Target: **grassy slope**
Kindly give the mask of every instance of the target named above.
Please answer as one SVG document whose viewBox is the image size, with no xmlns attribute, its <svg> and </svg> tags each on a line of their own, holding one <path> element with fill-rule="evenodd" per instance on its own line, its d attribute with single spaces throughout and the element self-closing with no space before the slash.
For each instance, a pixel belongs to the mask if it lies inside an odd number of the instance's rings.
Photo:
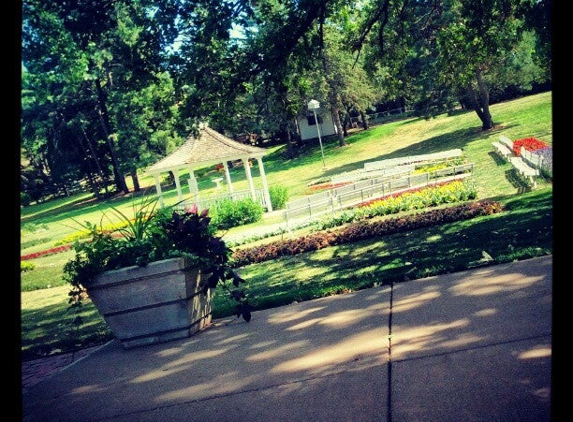
<svg viewBox="0 0 573 422">
<path fill-rule="evenodd" d="M 360 168 L 366 161 L 459 148 L 463 149 L 469 161 L 476 164 L 475 173 L 480 198 L 499 198 L 513 206 L 514 211 L 503 216 L 427 230 L 415 234 L 390 237 L 343 247 L 329 248 L 315 253 L 252 266 L 242 270 L 257 298 L 266 298 L 258 304 L 267 307 L 372 285 L 394 277 L 399 280 L 453 270 L 464 265 L 478 265 L 483 249 L 500 259 L 505 255 L 511 257 L 508 245 L 521 251 L 517 256 L 531 256 L 551 252 L 552 186 L 548 181 L 540 181 L 535 192 L 518 196 L 520 202 L 515 202 L 515 194 L 528 190 L 516 180 L 509 164 L 501 162 L 492 152 L 491 142 L 501 133 L 512 139 L 534 136 L 552 145 L 551 107 L 551 93 L 545 93 L 492 106 L 493 120 L 500 123 L 494 130 L 484 133 L 479 130 L 480 124 L 475 113 L 467 112 L 452 116 L 441 116 L 432 120 L 410 119 L 375 127 L 368 131 L 355 133 L 347 139 L 348 147 L 339 148 L 336 140 L 325 142 L 325 153 L 328 170 L 323 172 L 319 146 L 309 146 L 304 155 L 294 159 L 285 159 L 282 147 L 273 147 L 265 159 L 265 169 L 270 183 L 286 186 L 292 199 L 308 193 L 307 183 L 320 177 Z M 82 345 L 91 340 L 98 342 L 110 337 L 107 328 L 93 307 L 85 307 L 91 326 L 75 334 L 68 321 L 74 316 L 67 312 L 67 286 L 61 281 L 61 265 L 71 257 L 71 251 L 33 261 L 38 268 L 22 277 L 22 285 L 36 288 L 61 285 L 36 292 L 22 293 L 22 349 L 40 354 L 53 349 L 75 348 L 79 337 Z M 60 200 L 22 210 L 22 225 L 32 224 L 45 229 L 22 236 L 23 254 L 52 247 L 53 243 L 78 229 L 70 219 L 98 221 L 103 210 L 112 203 L 128 211 L 131 206 L 130 198 L 120 198 L 104 203 L 86 202 L 86 195 L 80 198 Z M 235 189 L 241 189 L 246 182 L 240 170 L 236 170 L 233 179 Z M 232 229 L 230 233 L 253 230 L 269 221 L 264 221 L 248 226 Z M 219 298 L 214 307 L 221 314 L 228 312 L 227 304 Z M 199 182 L 208 185 L 209 177 Z M 492 232 L 501 233 L 500 237 L 491 236 Z M 534 237 L 528 227 L 538 232 Z M 437 257 L 432 251 L 441 250 Z"/>
</svg>

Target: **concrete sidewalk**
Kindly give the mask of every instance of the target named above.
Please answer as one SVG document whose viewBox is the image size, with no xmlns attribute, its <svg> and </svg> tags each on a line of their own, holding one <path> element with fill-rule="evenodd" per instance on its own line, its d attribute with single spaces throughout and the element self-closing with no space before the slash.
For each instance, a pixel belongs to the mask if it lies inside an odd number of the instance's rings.
<svg viewBox="0 0 573 422">
<path fill-rule="evenodd" d="M 298 421 L 327 422 L 350 421 L 403 422 L 534 421 L 551 421 L 552 285 L 552 255 L 518 262 L 412 281 L 255 312 L 250 323 L 234 318 L 215 321 L 212 327 L 187 339 L 124 351 L 117 341 L 111 342 L 24 393 L 22 399 L 23 422 L 151 421 L 244 422 Z"/>
</svg>

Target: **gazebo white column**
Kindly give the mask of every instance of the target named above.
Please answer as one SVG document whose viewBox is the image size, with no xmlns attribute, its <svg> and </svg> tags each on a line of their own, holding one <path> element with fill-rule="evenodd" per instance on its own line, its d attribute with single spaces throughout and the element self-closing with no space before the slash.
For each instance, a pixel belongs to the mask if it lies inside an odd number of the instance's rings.
<svg viewBox="0 0 573 422">
<path fill-rule="evenodd" d="M 229 192 L 232 193 L 233 193 L 233 189 L 231 179 L 228 165 L 227 161 L 224 161 L 223 163 L 225 174 L 226 179 L 228 187 Z"/>
<path fill-rule="evenodd" d="M 269 190 L 266 177 L 266 172 L 265 174 L 263 162 L 261 157 L 256 157 L 259 168 L 260 175 L 262 180 L 263 188 L 263 192 L 268 212 L 272 212 L 273 210 L 270 198 Z"/>
<path fill-rule="evenodd" d="M 160 181 L 158 172 L 153 174 L 156 190 L 159 201 L 160 207 L 164 207 L 163 196 Z"/>
<path fill-rule="evenodd" d="M 249 185 L 253 200 L 256 202 L 257 201 L 256 194 L 253 181 L 250 167 L 248 158 L 242 158 L 243 166 L 244 166 L 246 175 Z"/>
<path fill-rule="evenodd" d="M 172 170 L 173 176 L 174 174 L 174 179 L 176 186 L 177 193 L 179 201 L 182 201 L 183 199 L 181 186 L 179 178 L 179 173 L 178 169 L 174 169 L 176 170 Z"/>
<path fill-rule="evenodd" d="M 189 167 L 188 170 L 189 174 L 189 178 L 188 181 L 190 193 L 193 195 L 194 199 L 198 199 L 199 197 L 199 193 L 198 184 L 196 178 L 195 179 L 193 168 Z"/>
</svg>

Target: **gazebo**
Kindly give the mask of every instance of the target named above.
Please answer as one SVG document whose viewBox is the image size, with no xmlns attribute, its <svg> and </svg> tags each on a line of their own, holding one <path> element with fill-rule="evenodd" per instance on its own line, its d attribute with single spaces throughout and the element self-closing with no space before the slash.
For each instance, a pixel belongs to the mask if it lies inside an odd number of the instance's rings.
<svg viewBox="0 0 573 422">
<path fill-rule="evenodd" d="M 202 124 L 197 136 L 191 136 L 180 146 L 174 151 L 148 168 L 146 172 L 154 177 L 157 194 L 159 198 L 160 205 L 164 206 L 163 195 L 160 180 L 160 174 L 168 172 L 173 173 L 179 200 L 184 201 L 179 174 L 179 170 L 187 170 L 189 174 L 188 184 L 190 193 L 194 198 L 194 202 L 200 205 L 199 190 L 196 178 L 194 173 L 195 169 L 213 165 L 222 164 L 224 171 L 228 192 L 217 195 L 218 198 L 208 198 L 212 200 L 227 198 L 240 199 L 250 196 L 253 200 L 258 201 L 270 212 L 272 208 L 262 157 L 267 153 L 266 149 L 240 143 L 233 140 Z M 234 192 L 228 162 L 241 159 L 249 186 L 249 191 Z M 249 163 L 249 159 L 256 159 L 258 165 L 263 189 L 256 191 Z M 223 178 L 213 179 L 218 189 L 222 189 L 221 184 Z"/>
</svg>

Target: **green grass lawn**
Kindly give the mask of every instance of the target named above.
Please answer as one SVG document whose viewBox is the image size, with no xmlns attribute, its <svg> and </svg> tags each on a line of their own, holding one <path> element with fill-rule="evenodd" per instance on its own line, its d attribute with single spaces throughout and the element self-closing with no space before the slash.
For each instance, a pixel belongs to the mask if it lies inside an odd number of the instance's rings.
<svg viewBox="0 0 573 422">
<path fill-rule="evenodd" d="M 309 194 L 308 183 L 320 178 L 360 168 L 368 161 L 461 148 L 469 161 L 475 164 L 474 177 L 478 187 L 478 199 L 495 199 L 506 205 L 507 211 L 500 214 L 334 247 L 241 268 L 240 272 L 248 282 L 248 288 L 258 309 L 262 309 L 363 288 L 392 281 L 396 282 L 499 262 L 504 262 L 552 253 L 552 180 L 539 178 L 537 189 L 531 190 L 516 174 L 511 165 L 500 160 L 491 144 L 501 133 L 511 139 L 535 137 L 552 145 L 552 101 L 550 92 L 493 105 L 491 111 L 497 127 L 487 132 L 480 132 L 481 123 L 474 112 L 461 112 L 428 120 L 410 118 L 359 131 L 346 138 L 347 147 L 339 147 L 337 140 L 325 140 L 324 147 L 327 170 L 323 171 L 319 145 L 308 145 L 303 156 L 287 159 L 284 146 L 272 147 L 264 160 L 269 185 L 286 186 L 291 200 Z M 68 287 L 62 279 L 62 267 L 74 252 L 63 253 L 33 260 L 36 269 L 21 276 L 22 351 L 25 359 L 103 342 L 112 336 L 89 299 L 82 310 L 84 324 L 78 327 L 72 323 L 75 316 L 68 307 Z M 56 242 L 78 230 L 73 220 L 98 222 L 103 212 L 112 205 L 128 212 L 132 205 L 132 197 L 119 197 L 98 203 L 86 194 L 21 209 L 21 255 L 52 248 Z M 227 235 L 256 231 L 267 224 L 281 222 L 282 217 L 275 213 L 259 222 L 229 230 Z M 232 314 L 232 305 L 221 295 L 215 295 L 214 317 Z M 248 187 L 242 169 L 233 169 L 233 186 L 238 190 Z M 173 188 L 168 193 L 168 204 L 177 201 Z M 207 176 L 198 182 L 207 187 L 211 179 Z M 490 262 L 483 261 L 484 252 L 495 259 Z M 151 181 L 142 176 L 142 183 L 152 185 Z M 287 235 L 295 237 L 303 230 Z"/>
</svg>

